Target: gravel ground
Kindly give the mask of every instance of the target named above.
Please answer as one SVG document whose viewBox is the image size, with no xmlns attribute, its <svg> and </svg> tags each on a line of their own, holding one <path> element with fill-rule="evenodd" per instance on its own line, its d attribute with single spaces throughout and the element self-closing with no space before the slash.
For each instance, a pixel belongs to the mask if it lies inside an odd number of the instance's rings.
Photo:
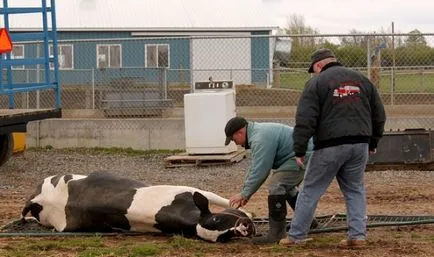
<svg viewBox="0 0 434 257">
<path fill-rule="evenodd" d="M 0 224 L 13 217 L 19 217 L 20 208 L 35 187 L 43 178 L 56 174 L 87 174 L 94 171 L 107 170 L 123 176 L 143 181 L 149 184 L 167 184 L 192 186 L 215 192 L 225 197 L 229 197 L 240 190 L 244 173 L 250 162 L 249 158 L 235 164 L 203 167 L 189 167 L 165 168 L 165 158 L 171 154 L 129 154 L 113 152 L 109 153 L 93 150 L 78 150 L 72 151 L 52 149 L 50 150 L 30 150 L 21 155 L 15 156 L 0 169 L 0 197 L 10 202 L 17 209 L 8 209 L 8 215 L 1 215 Z M 434 181 L 434 171 L 381 171 L 381 172 L 366 172 L 366 185 L 368 194 L 369 214 L 401 214 L 434 215 L 434 189 L 431 189 Z M 323 197 L 318 207 L 317 215 L 327 215 L 345 211 L 341 194 L 335 181 Z M 265 185 L 254 196 L 247 207 L 259 216 L 266 215 L 266 200 L 267 192 Z M 410 208 L 404 208 L 409 205 L 415 205 Z"/>
<path fill-rule="evenodd" d="M 30 150 L 21 155 L 15 156 L 0 168 L 0 197 L 4 203 L 13 207 L 8 209 L 6 214 L 0 215 L 0 224 L 4 224 L 8 220 L 19 217 L 20 210 L 28 196 L 33 192 L 37 184 L 45 177 L 57 174 L 88 174 L 93 171 L 106 170 L 127 177 L 144 181 L 149 184 L 162 184 L 185 185 L 218 192 L 227 197 L 240 188 L 235 181 L 241 182 L 244 170 L 248 166 L 246 161 L 229 166 L 201 167 L 165 168 L 165 158 L 171 154 L 141 154 L 105 153 L 93 150 L 66 151 L 65 150 Z"/>
<path fill-rule="evenodd" d="M 15 156 L 0 168 L 0 227 L 20 217 L 20 213 L 25 201 L 43 178 L 56 174 L 87 174 L 93 171 L 108 170 L 130 178 L 141 180 L 149 184 L 162 184 L 187 185 L 215 192 L 225 197 L 229 197 L 240 190 L 244 173 L 250 162 L 248 158 L 236 164 L 204 167 L 165 168 L 165 158 L 171 154 L 128 154 L 117 152 L 108 153 L 92 150 L 31 149 L 20 155 Z M 434 215 L 434 171 L 390 171 L 365 172 L 369 215 Z M 369 234 L 373 244 L 365 250 L 350 252 L 336 248 L 336 235 L 327 237 L 318 234 L 316 244 L 301 249 L 302 256 L 434 256 L 433 240 L 434 226 L 426 225 L 399 229 L 386 227 L 370 230 Z M 320 201 L 317 210 L 317 215 L 328 215 L 345 212 L 344 201 L 335 181 Z M 276 252 L 244 244 L 238 248 L 235 242 L 228 247 L 218 246 L 215 252 L 205 256 L 227 256 L 227 248 L 236 252 L 233 256 L 288 256 L 288 251 Z M 259 217 L 267 216 L 266 198 L 267 198 L 266 184 L 254 195 L 247 206 L 248 210 L 252 211 Z M 24 242 L 19 239 L 0 239 L 0 253 L 6 252 L 17 242 Z M 332 241 L 320 246 L 321 237 Z M 134 239 L 140 241 L 153 239 L 149 237 Z M 64 254 L 61 249 L 50 253 L 57 254 Z M 78 256 L 78 250 L 68 256 Z M 120 244 L 121 238 L 112 244 Z M 337 238 L 342 238 L 344 234 L 338 234 Z M 292 216 L 292 212 L 288 211 L 288 217 Z M 190 252 L 186 256 L 192 256 Z"/>
</svg>

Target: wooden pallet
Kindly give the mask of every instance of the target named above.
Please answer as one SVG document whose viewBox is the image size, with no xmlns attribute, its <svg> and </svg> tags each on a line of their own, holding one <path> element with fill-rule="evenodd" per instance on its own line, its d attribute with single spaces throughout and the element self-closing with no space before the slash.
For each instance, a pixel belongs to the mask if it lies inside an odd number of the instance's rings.
<svg viewBox="0 0 434 257">
<path fill-rule="evenodd" d="M 240 161 L 246 157 L 246 153 L 245 149 L 240 149 L 234 152 L 226 154 L 206 154 L 190 155 L 185 152 L 176 155 L 170 156 L 166 158 L 166 167 L 168 168 L 190 166 L 204 166 L 219 165 L 230 164 L 235 163 Z"/>
</svg>

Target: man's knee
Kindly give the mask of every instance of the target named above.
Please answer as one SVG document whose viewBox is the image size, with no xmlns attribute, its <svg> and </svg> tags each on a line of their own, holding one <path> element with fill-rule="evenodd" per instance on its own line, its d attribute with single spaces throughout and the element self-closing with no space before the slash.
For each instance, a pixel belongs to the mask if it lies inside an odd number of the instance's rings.
<svg viewBox="0 0 434 257">
<path fill-rule="evenodd" d="M 268 191 L 269 195 L 286 195 L 286 190 L 284 186 L 280 184 L 270 184 L 268 188 Z"/>
<path fill-rule="evenodd" d="M 296 195 L 298 191 L 296 187 L 291 185 L 279 184 L 270 184 L 268 188 L 268 191 L 269 195 L 277 195 L 294 196 Z"/>
</svg>

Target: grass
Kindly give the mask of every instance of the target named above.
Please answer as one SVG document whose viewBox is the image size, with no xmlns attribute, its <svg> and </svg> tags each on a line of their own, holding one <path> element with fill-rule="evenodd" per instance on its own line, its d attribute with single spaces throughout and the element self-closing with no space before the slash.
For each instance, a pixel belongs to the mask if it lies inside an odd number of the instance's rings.
<svg viewBox="0 0 434 257">
<path fill-rule="evenodd" d="M 111 256 L 128 257 L 151 256 L 156 256 L 160 254 L 163 248 L 154 243 L 146 243 L 132 244 L 127 241 L 122 241 L 120 245 L 116 246 L 109 246 L 105 244 L 103 238 L 99 237 L 88 237 L 86 238 L 74 238 L 52 239 L 42 239 L 44 240 L 31 239 L 15 243 L 11 242 L 6 246 L 0 248 L 0 256 L 9 257 L 48 256 L 59 256 L 59 252 L 74 254 L 79 257 L 94 257 Z"/>
<path fill-rule="evenodd" d="M 110 147 L 110 148 L 95 147 L 93 148 L 77 147 L 75 148 L 63 148 L 62 151 L 73 153 L 89 154 L 92 153 L 116 154 L 121 154 L 129 156 L 142 156 L 160 154 L 174 154 L 179 153 L 184 151 L 179 149 L 177 150 L 158 149 L 156 150 L 140 150 L 129 148 Z M 50 145 L 42 148 L 38 148 L 32 147 L 28 150 L 39 152 L 43 152 L 52 150 L 54 148 Z"/>
<path fill-rule="evenodd" d="M 196 240 L 189 239 L 181 236 L 176 235 L 169 240 L 169 246 L 175 249 L 181 249 L 179 248 L 186 249 L 191 249 L 195 247 L 196 247 Z"/>
<path fill-rule="evenodd" d="M 413 71 L 411 72 L 395 72 L 395 93 L 434 93 L 434 73 L 418 73 Z M 301 90 L 304 88 L 306 82 L 311 78 L 310 74 L 303 72 L 296 73 L 292 72 L 281 73 L 280 79 L 282 88 L 287 88 Z M 391 92 L 391 76 L 389 72 L 385 73 L 382 73 L 380 79 L 380 90 L 385 93 Z"/>
<path fill-rule="evenodd" d="M 207 256 L 211 253 L 215 256 L 295 256 L 330 256 L 330 251 L 336 256 L 348 255 L 348 250 L 341 250 L 337 246 L 345 234 L 333 233 L 313 236 L 313 240 L 304 245 L 299 245 L 289 248 L 276 245 L 255 246 L 248 243 L 231 242 L 227 244 L 215 244 L 179 236 L 174 236 L 164 240 L 155 240 L 151 238 L 118 237 L 110 238 L 97 236 L 91 237 L 37 238 L 13 239 L 6 241 L 0 241 L 0 257 L 22 257 L 45 256 L 50 257 L 59 256 L 82 257 L 128 257 L 151 256 L 185 256 L 200 257 Z M 417 252 L 429 251 L 431 243 L 434 243 L 434 236 L 428 231 L 420 233 L 399 232 L 406 236 L 397 240 L 388 230 L 381 233 L 370 233 L 369 245 L 360 255 L 356 254 L 350 256 L 369 256 L 380 251 L 382 257 L 387 253 L 394 252 L 398 243 L 402 245 L 401 250 L 405 247 L 411 247 L 415 254 L 410 256 L 418 256 Z M 377 245 L 381 245 L 382 249 L 378 250 Z M 372 256 L 381 256 L 376 254 Z"/>
<path fill-rule="evenodd" d="M 58 256 L 59 252 L 69 253 L 79 257 L 96 257 L 111 256 L 128 257 L 151 256 L 157 256 L 161 254 L 182 253 L 193 253 L 188 255 L 199 257 L 203 256 L 208 252 L 216 248 L 216 245 L 199 240 L 191 239 L 180 236 L 174 236 L 170 238 L 168 242 L 145 242 L 128 240 L 128 238 L 124 240 L 117 240 L 115 247 L 105 241 L 103 237 L 97 236 L 92 237 L 75 237 L 48 239 L 28 238 L 30 239 L 15 242 L 13 241 L 4 246 L 0 247 L 0 256 L 5 257 L 51 256 Z"/>
<path fill-rule="evenodd" d="M 168 245 L 171 249 L 177 252 L 182 251 L 193 252 L 196 254 L 193 256 L 199 257 L 204 256 L 206 252 L 212 251 L 215 249 L 215 245 L 211 244 L 205 242 L 187 238 L 184 237 L 179 235 L 175 235 L 169 240 Z"/>
<path fill-rule="evenodd" d="M 126 256 L 130 257 L 149 256 L 154 256 L 158 255 L 161 251 L 157 245 L 149 243 L 144 243 L 144 244 L 133 246 L 110 247 L 90 248 L 78 253 L 77 257 L 89 257 L 110 256 Z"/>
<path fill-rule="evenodd" d="M 46 239 L 41 240 L 35 239 L 29 239 L 15 243 L 9 244 L 4 247 L 0 251 L 0 256 L 11 257 L 31 256 L 48 255 L 52 251 L 86 251 L 87 249 L 100 248 L 104 246 L 103 241 L 101 237 L 96 236 L 84 239 L 80 238 L 73 238 L 52 240 Z M 6 249 L 5 253 L 1 252 Z"/>
</svg>

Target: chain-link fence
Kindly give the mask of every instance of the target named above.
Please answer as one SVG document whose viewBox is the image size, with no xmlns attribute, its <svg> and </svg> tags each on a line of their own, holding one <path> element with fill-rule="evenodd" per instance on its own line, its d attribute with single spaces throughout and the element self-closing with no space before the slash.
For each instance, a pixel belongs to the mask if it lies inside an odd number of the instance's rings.
<svg viewBox="0 0 434 257">
<path fill-rule="evenodd" d="M 213 80 L 232 80 L 236 86 L 236 103 L 238 112 L 244 116 L 262 119 L 280 118 L 284 120 L 293 118 L 296 105 L 304 85 L 312 75 L 307 73 L 311 53 L 322 46 L 332 49 L 342 64 L 360 71 L 370 78 L 380 91 L 389 116 L 408 120 L 406 127 L 432 127 L 431 115 L 434 104 L 434 34 L 380 34 L 330 35 L 256 36 L 246 33 L 242 35 L 211 36 L 102 38 L 59 40 L 60 81 L 62 85 L 62 104 L 65 117 L 121 118 L 168 117 L 183 117 L 183 95 L 191 92 L 194 82 Z M 42 108 L 53 105 L 54 91 L 35 92 L 16 94 L 15 99 L 17 108 Z M 14 80 L 33 81 L 39 76 L 38 67 L 14 67 Z M 13 58 L 41 54 L 37 43 L 14 46 Z M 7 97 L 1 95 L 0 102 L 2 107 L 7 106 Z"/>
</svg>

